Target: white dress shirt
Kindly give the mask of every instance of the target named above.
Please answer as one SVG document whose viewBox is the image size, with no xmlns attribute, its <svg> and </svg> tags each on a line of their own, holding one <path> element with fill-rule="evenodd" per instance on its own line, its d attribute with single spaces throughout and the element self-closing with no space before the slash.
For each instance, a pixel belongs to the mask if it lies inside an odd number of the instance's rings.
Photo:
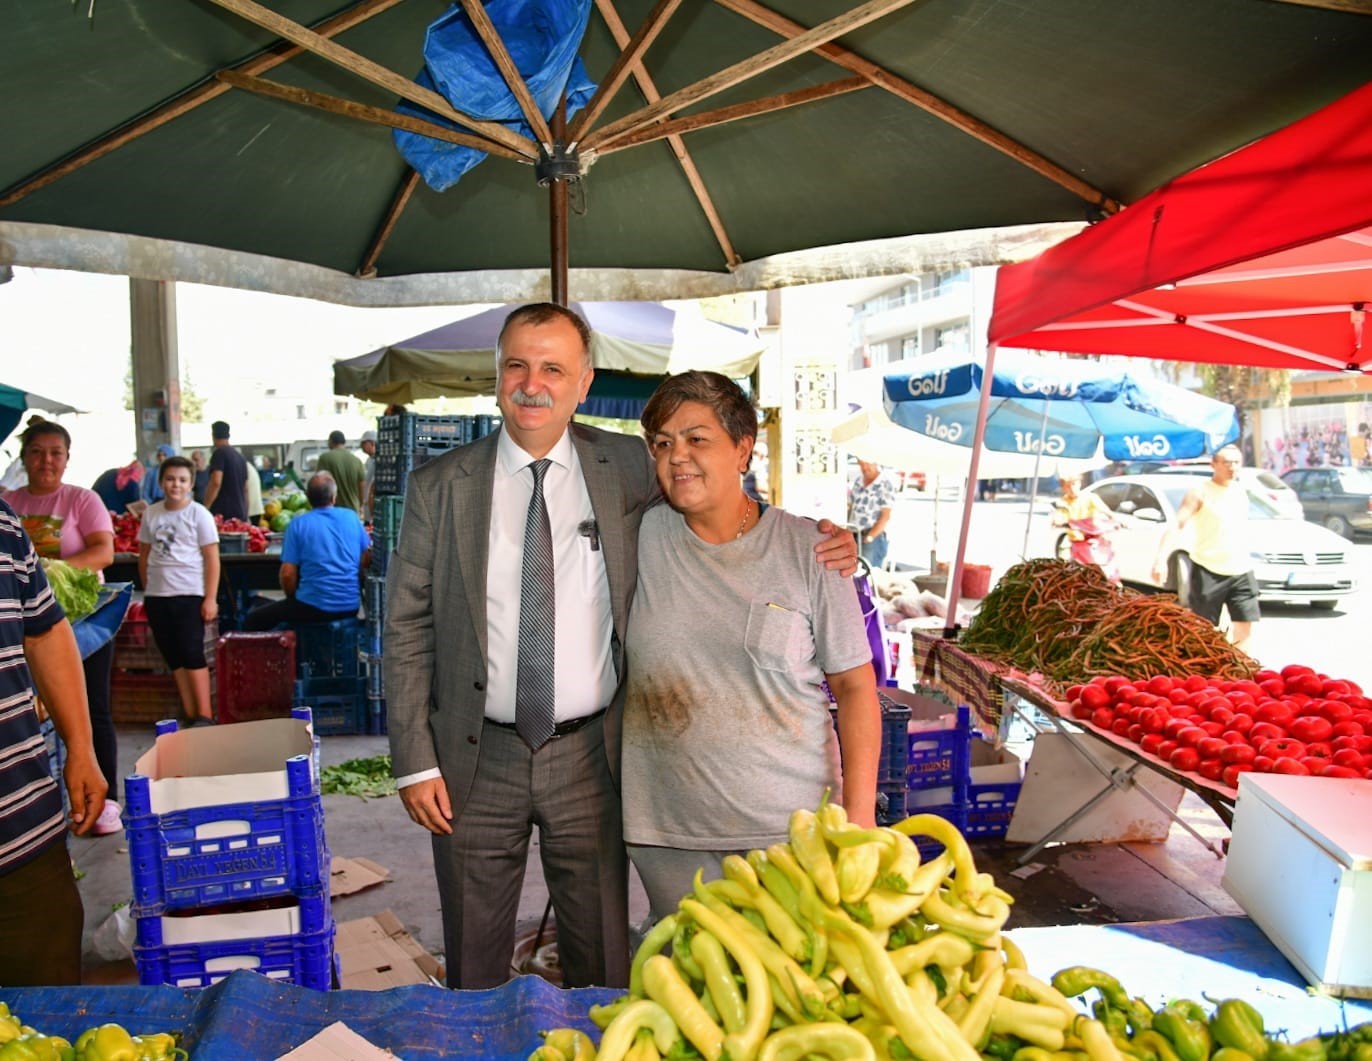
<svg viewBox="0 0 1372 1061">
<path fill-rule="evenodd" d="M 553 538 L 556 617 L 555 719 L 560 722 L 592 714 L 609 705 L 618 684 L 612 655 L 613 615 L 603 551 L 597 533 L 583 533 L 581 528 L 593 526 L 595 518 L 575 447 L 566 431 L 547 456 L 553 462 L 544 476 L 544 494 Z M 525 522 L 533 488 L 532 459 L 505 431 L 500 432 L 493 485 L 487 576 L 487 675 L 485 716 L 492 721 L 513 724 L 515 717 L 520 602 Z M 439 769 L 432 769 L 397 778 L 397 788 L 441 776 Z"/>
</svg>

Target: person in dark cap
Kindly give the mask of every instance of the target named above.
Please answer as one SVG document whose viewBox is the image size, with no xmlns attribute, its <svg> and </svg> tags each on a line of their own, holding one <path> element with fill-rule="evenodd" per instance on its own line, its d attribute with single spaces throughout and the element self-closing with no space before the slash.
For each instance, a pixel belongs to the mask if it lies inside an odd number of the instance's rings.
<svg viewBox="0 0 1372 1061">
<path fill-rule="evenodd" d="M 211 430 L 214 449 L 209 466 L 209 482 L 205 492 L 205 505 L 211 513 L 224 519 L 247 520 L 247 480 L 248 468 L 246 460 L 230 443 L 230 425 L 224 421 L 214 421 Z"/>
<path fill-rule="evenodd" d="M 318 458 L 317 470 L 329 473 L 336 485 L 338 507 L 347 508 L 361 515 L 361 503 L 364 491 L 365 469 L 361 461 L 348 449 L 345 435 L 340 430 L 333 430 L 328 438 L 329 449 Z"/>
</svg>

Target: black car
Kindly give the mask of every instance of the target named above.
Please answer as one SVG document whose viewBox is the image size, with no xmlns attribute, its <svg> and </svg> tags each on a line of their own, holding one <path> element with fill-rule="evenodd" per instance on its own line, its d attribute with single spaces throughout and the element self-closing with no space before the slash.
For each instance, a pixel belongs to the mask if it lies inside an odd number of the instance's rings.
<svg viewBox="0 0 1372 1061">
<path fill-rule="evenodd" d="M 1372 469 L 1357 467 L 1292 468 L 1281 477 L 1298 494 L 1307 520 L 1318 523 L 1347 538 L 1352 538 L 1355 532 L 1372 532 Z"/>
</svg>

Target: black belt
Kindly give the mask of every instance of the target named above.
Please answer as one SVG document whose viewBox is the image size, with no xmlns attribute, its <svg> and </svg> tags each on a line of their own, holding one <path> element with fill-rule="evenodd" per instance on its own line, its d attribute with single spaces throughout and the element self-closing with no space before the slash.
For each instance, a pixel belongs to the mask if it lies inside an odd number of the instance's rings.
<svg viewBox="0 0 1372 1061">
<path fill-rule="evenodd" d="M 569 735 L 576 732 L 605 714 L 606 709 L 603 708 L 591 714 L 556 723 L 551 739 Z M 506 730 L 517 731 L 516 724 L 497 721 L 487 718 L 486 723 Z"/>
</svg>

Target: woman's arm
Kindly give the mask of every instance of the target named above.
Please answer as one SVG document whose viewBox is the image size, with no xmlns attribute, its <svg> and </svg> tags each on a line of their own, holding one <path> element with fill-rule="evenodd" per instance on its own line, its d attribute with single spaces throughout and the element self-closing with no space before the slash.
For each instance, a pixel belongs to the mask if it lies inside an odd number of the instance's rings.
<svg viewBox="0 0 1372 1061">
<path fill-rule="evenodd" d="M 876 785 L 882 735 L 881 711 L 876 689 L 875 672 L 871 663 L 867 662 L 848 670 L 825 675 L 836 704 L 843 782 L 843 804 L 849 820 L 865 827 L 875 827 Z"/>
<path fill-rule="evenodd" d="M 113 533 L 106 531 L 97 531 L 84 536 L 85 548 L 76 553 L 63 557 L 64 561 L 74 566 L 98 572 L 102 571 L 112 563 L 114 558 Z"/>
</svg>

